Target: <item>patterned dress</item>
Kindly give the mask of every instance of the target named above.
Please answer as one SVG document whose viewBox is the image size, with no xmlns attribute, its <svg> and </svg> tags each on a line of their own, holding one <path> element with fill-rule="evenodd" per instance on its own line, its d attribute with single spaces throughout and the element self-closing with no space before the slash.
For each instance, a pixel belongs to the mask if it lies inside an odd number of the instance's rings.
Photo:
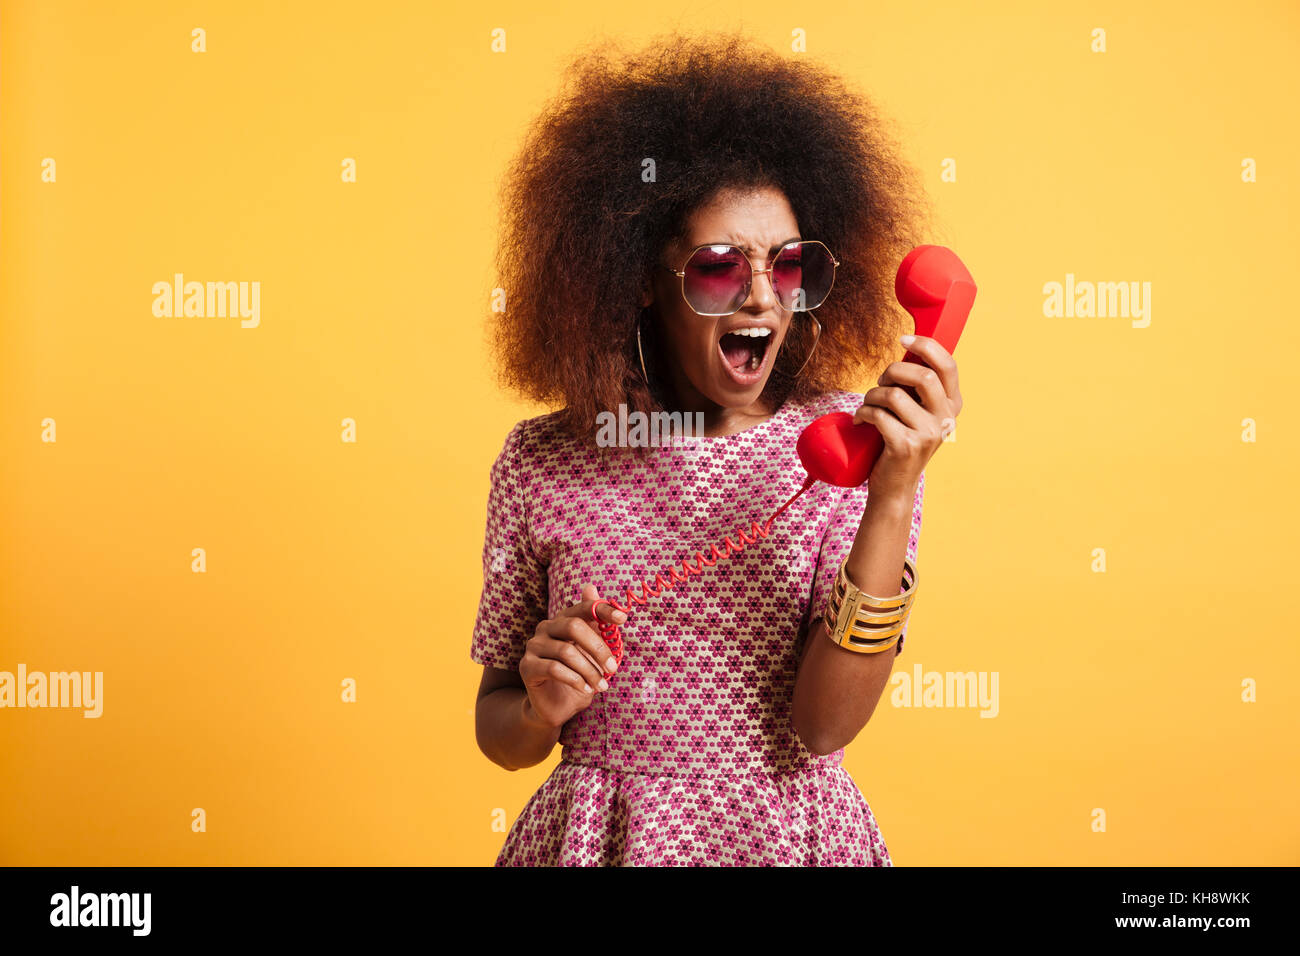
<svg viewBox="0 0 1300 956">
<path fill-rule="evenodd" d="M 608 688 L 560 729 L 561 760 L 512 825 L 495 865 L 893 865 L 871 809 L 842 763 L 843 750 L 819 757 L 808 750 L 790 725 L 791 702 L 807 625 L 823 612 L 840 563 L 849 553 L 865 506 L 868 485 L 850 489 L 816 483 L 776 520 L 769 536 L 632 610 L 622 629 L 624 657 Z M 803 404 L 788 401 L 768 419 L 738 434 L 692 440 L 689 446 L 651 448 L 648 460 L 578 442 L 560 429 L 555 412 L 514 426 L 492 468 L 483 558 L 484 585 L 472 638 L 471 659 L 480 664 L 516 670 L 538 622 L 579 601 L 584 582 L 626 605 L 626 591 L 728 536 L 765 520 L 797 491 L 806 476 L 794 448 L 802 427 L 827 411 L 857 411 L 862 395 L 835 391 Z M 924 487 L 922 474 L 915 496 L 908 552 L 915 561 Z"/>
</svg>

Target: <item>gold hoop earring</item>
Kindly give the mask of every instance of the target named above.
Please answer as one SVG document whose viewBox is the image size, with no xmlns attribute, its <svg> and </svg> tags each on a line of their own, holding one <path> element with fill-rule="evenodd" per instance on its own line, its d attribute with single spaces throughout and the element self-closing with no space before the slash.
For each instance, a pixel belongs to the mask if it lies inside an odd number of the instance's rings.
<svg viewBox="0 0 1300 956">
<path fill-rule="evenodd" d="M 819 342 L 822 330 L 821 324 L 810 309 L 807 313 L 816 326 L 816 332 L 813 346 L 810 350 L 804 362 L 794 376 L 795 379 L 799 378 L 814 353 Z"/>
<path fill-rule="evenodd" d="M 641 338 L 641 318 L 644 313 L 640 313 L 636 323 L 636 336 L 638 349 L 638 353 L 645 383 L 649 387 L 648 375 L 646 371 L 642 349 Z"/>
</svg>

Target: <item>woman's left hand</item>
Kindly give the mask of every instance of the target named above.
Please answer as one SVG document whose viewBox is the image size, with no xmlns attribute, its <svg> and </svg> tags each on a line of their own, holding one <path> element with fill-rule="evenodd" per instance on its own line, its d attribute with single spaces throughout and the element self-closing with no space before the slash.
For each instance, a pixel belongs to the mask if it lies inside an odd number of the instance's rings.
<svg viewBox="0 0 1300 956">
<path fill-rule="evenodd" d="M 907 349 L 927 365 L 899 360 L 889 365 L 878 379 L 878 385 L 865 393 L 863 406 L 854 414 L 854 423 L 867 422 L 879 429 L 885 446 L 869 477 L 869 495 L 894 495 L 911 502 L 920 475 L 946 436 L 952 431 L 963 404 L 959 386 L 957 365 L 950 353 L 932 337 L 916 336 Z"/>
</svg>

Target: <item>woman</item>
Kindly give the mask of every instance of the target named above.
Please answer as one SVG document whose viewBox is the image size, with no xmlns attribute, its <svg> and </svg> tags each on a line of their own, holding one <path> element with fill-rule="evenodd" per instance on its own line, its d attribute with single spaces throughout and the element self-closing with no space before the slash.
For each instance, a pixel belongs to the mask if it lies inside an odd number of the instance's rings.
<svg viewBox="0 0 1300 956">
<path fill-rule="evenodd" d="M 872 811 L 840 761 L 880 698 L 907 627 L 863 653 L 835 643 L 824 615 L 839 574 L 868 595 L 896 596 L 907 584 L 904 559 L 915 561 L 926 465 L 961 406 L 955 363 L 931 338 L 904 343 L 930 367 L 894 361 L 865 395 L 839 390 L 903 352 L 892 278 L 902 258 L 924 235 L 922 192 L 865 101 L 830 74 L 734 35 L 700 40 L 671 37 L 620 61 L 603 48 L 574 64 L 568 90 L 537 120 L 507 178 L 499 267 L 505 304 L 492 330 L 505 385 L 564 408 L 515 425 L 491 471 L 482 592 L 470 655 L 483 666 L 475 729 L 481 751 L 507 770 L 537 765 L 561 743 L 562 760 L 512 825 L 496 865 L 893 865 Z M 878 427 L 886 444 L 866 489 L 815 485 L 742 550 L 638 604 L 643 582 L 770 516 L 804 481 L 794 443 L 808 421 L 837 409 Z M 607 448 L 597 441 L 600 415 L 698 412 L 705 431 L 690 445 Z M 603 638 L 619 624 L 623 658 Z"/>
</svg>

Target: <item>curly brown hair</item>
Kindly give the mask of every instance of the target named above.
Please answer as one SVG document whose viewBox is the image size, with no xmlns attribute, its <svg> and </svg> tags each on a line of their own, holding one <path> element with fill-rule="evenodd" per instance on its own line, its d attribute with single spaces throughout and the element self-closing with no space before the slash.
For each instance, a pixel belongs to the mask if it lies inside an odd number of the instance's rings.
<svg viewBox="0 0 1300 956">
<path fill-rule="evenodd" d="M 906 163 L 872 102 L 825 68 L 763 48 L 736 32 L 692 37 L 663 34 L 642 50 L 621 55 L 614 40 L 603 39 L 572 59 L 561 90 L 533 122 L 500 190 L 503 214 L 496 263 L 506 308 L 492 316 L 488 329 L 502 384 L 540 403 L 565 402 L 562 423 L 575 436 L 594 436 L 596 416 L 621 404 L 644 413 L 664 410 L 642 375 L 636 340 L 642 286 L 665 244 L 682 238 L 690 213 L 726 189 L 774 186 L 786 195 L 804 236 L 822 240 L 840 260 L 833 293 L 815 313 L 824 330 L 807 366 L 795 377 L 812 344 L 808 323 L 794 323 L 761 396 L 772 408 L 850 385 L 896 351 L 904 315 L 893 294 L 897 264 L 929 229 L 930 210 L 917 172 Z M 652 181 L 642 178 L 647 158 L 655 163 Z"/>
</svg>

